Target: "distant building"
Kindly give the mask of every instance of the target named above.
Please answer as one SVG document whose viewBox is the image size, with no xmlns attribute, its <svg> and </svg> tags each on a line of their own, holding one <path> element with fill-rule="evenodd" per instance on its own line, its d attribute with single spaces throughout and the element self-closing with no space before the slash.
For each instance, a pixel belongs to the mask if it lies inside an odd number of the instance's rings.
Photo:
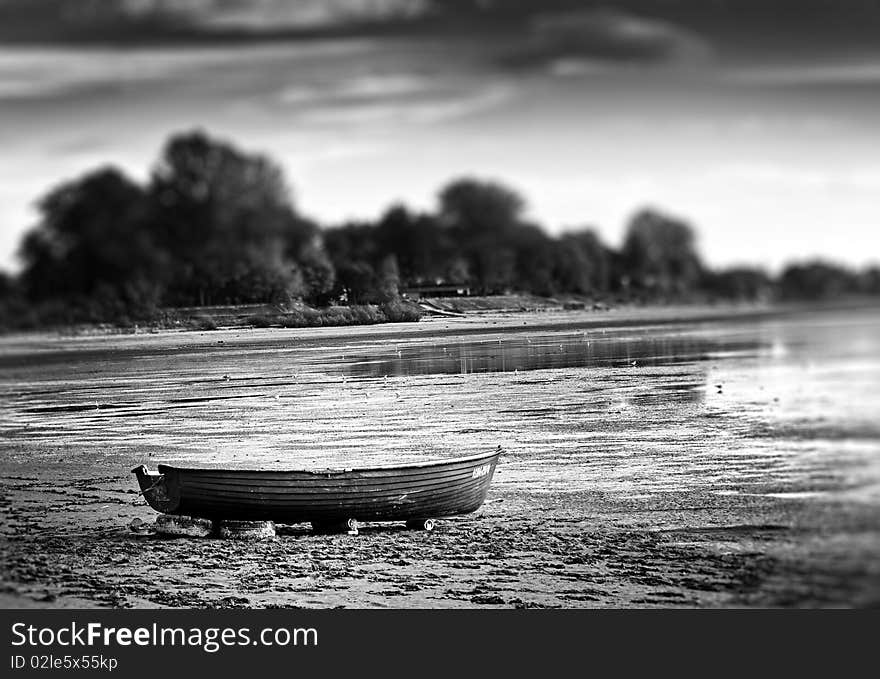
<svg viewBox="0 0 880 679">
<path fill-rule="evenodd" d="M 472 294 L 471 287 L 464 285 L 432 285 L 428 286 L 414 286 L 402 290 L 401 295 L 406 298 L 417 299 L 428 297 L 445 297 L 468 296 Z"/>
</svg>

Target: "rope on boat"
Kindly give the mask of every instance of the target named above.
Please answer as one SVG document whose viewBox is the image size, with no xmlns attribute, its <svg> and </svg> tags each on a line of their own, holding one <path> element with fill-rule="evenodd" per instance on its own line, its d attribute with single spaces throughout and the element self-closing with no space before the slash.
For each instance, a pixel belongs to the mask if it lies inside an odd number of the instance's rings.
<svg viewBox="0 0 880 679">
<path fill-rule="evenodd" d="M 138 497 L 144 495 L 153 489 L 160 483 L 164 480 L 164 476 L 160 476 L 156 481 L 147 488 L 138 493 Z"/>
</svg>

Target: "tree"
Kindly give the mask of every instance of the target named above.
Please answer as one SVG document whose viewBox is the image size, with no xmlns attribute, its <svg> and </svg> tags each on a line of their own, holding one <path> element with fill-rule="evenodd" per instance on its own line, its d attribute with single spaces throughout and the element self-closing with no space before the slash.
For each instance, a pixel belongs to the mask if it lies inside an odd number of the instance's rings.
<svg viewBox="0 0 880 679">
<path fill-rule="evenodd" d="M 515 232 L 523 226 L 521 219 L 525 206 L 523 198 L 515 191 L 495 182 L 467 178 L 453 181 L 439 192 L 439 219 L 449 230 L 457 244 L 477 287 L 486 293 L 496 293 L 517 286 L 518 253 L 514 242 Z"/>
<path fill-rule="evenodd" d="M 286 255 L 295 262 L 302 279 L 303 295 L 308 302 L 322 306 L 328 304 L 336 283 L 336 271 L 325 246 L 323 235 L 319 226 L 313 221 L 297 217 L 291 222 L 284 235 Z"/>
<path fill-rule="evenodd" d="M 783 298 L 790 299 L 817 300 L 833 298 L 848 293 L 856 291 L 858 283 L 855 275 L 838 265 L 820 260 L 815 260 L 807 262 L 794 264 L 788 266 L 781 275 L 779 281 L 780 292 Z"/>
<path fill-rule="evenodd" d="M 230 145 L 210 138 L 201 131 L 171 137 L 153 174 L 149 192 L 153 208 L 151 218 L 160 243 L 173 257 L 170 301 L 180 304 L 201 304 L 264 301 L 267 294 L 274 299 L 299 295 L 303 290 L 295 263 L 289 256 L 285 239 L 295 217 L 287 187 L 281 169 L 262 155 L 244 153 Z M 257 280 L 261 282 L 255 289 L 248 286 Z"/>
<path fill-rule="evenodd" d="M 400 280 L 397 260 L 395 254 L 390 254 L 383 258 L 379 268 L 377 279 L 377 301 L 382 303 L 396 300 L 400 298 L 399 289 L 399 284 Z"/>
<path fill-rule="evenodd" d="M 106 167 L 91 172 L 79 179 L 62 183 L 39 200 L 40 223 L 24 237 L 20 250 L 24 266 L 21 281 L 25 294 L 35 301 L 55 298 L 100 300 L 115 307 L 135 309 L 155 306 L 161 291 L 161 272 L 165 260 L 144 220 L 145 195 L 142 189 L 116 168 Z"/>
<path fill-rule="evenodd" d="M 515 269 L 509 287 L 528 291 L 543 295 L 553 295 L 560 291 L 555 276 L 557 250 L 554 241 L 539 226 L 522 224 L 510 229 L 506 237 L 506 241 L 515 253 L 516 259 Z"/>
<path fill-rule="evenodd" d="M 415 214 L 400 204 L 391 207 L 381 218 L 377 224 L 375 235 L 377 248 L 382 252 L 394 254 L 398 262 L 401 281 L 404 285 L 419 285 L 427 283 L 433 284 L 447 280 L 451 261 L 456 253 L 452 238 L 448 230 L 442 227 L 439 222 L 433 215 Z"/>
<path fill-rule="evenodd" d="M 370 263 L 360 260 L 340 264 L 337 269 L 337 275 L 340 297 L 344 294 L 350 304 L 366 304 L 374 301 L 376 296 L 376 274 Z"/>
<path fill-rule="evenodd" d="M 439 194 L 440 217 L 447 224 L 461 230 L 473 232 L 501 232 L 518 223 L 525 206 L 525 201 L 518 193 L 496 182 L 466 178 L 453 181 L 441 190 Z"/>
<path fill-rule="evenodd" d="M 770 297 L 772 289 L 772 282 L 767 272 L 759 268 L 741 267 L 736 267 L 719 271 L 705 272 L 700 286 L 708 292 L 722 298 L 741 301 L 753 301 L 766 299 Z"/>
<path fill-rule="evenodd" d="M 610 282 L 610 255 L 594 230 L 587 229 L 562 235 L 556 245 L 557 251 L 554 275 L 558 286 L 561 290 L 583 294 L 603 293 L 608 291 Z"/>
<path fill-rule="evenodd" d="M 697 282 L 702 268 L 695 247 L 693 230 L 685 223 L 652 210 L 644 210 L 635 215 L 629 225 L 622 252 L 623 258 L 635 284 L 647 292 L 664 295 L 683 295 L 692 290 Z"/>
<path fill-rule="evenodd" d="M 324 241 L 327 251 L 334 266 L 338 269 L 356 261 L 378 262 L 383 254 L 376 237 L 375 225 L 369 222 L 349 222 L 335 228 L 329 229 L 324 232 Z"/>
<path fill-rule="evenodd" d="M 880 267 L 875 266 L 864 269 L 859 276 L 858 284 L 860 292 L 871 295 L 880 295 Z"/>
<path fill-rule="evenodd" d="M 0 271 L 0 299 L 8 298 L 16 294 L 18 287 L 17 280 L 10 274 L 4 271 Z"/>
</svg>

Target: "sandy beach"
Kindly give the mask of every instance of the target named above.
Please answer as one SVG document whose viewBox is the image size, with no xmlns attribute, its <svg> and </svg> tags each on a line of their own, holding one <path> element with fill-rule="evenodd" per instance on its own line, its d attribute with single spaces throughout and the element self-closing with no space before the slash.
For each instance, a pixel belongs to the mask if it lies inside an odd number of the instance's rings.
<svg viewBox="0 0 880 679">
<path fill-rule="evenodd" d="M 0 606 L 12 607 L 564 607 L 872 606 L 880 603 L 880 315 L 876 310 L 668 309 L 480 315 L 415 323 L 347 328 L 233 330 L 77 337 L 29 335 L 0 337 Z M 499 446 L 506 448 L 486 503 L 476 514 L 442 520 L 432 534 L 405 530 L 402 524 L 367 524 L 358 536 L 317 536 L 305 525 L 281 526 L 277 538 L 260 542 L 163 538 L 129 531 L 130 521 L 156 517 L 137 492 L 132 467 L 164 461 L 269 468 L 372 464 L 467 455 Z"/>
</svg>

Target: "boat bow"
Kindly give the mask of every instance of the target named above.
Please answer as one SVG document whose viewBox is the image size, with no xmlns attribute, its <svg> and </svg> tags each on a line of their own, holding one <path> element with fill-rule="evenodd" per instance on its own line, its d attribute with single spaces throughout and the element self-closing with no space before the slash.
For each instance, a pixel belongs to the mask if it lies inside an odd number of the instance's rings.
<svg viewBox="0 0 880 679">
<path fill-rule="evenodd" d="M 179 505 L 179 493 L 176 484 L 170 483 L 170 479 L 165 474 L 149 471 L 145 465 L 140 465 L 132 470 L 136 477 L 142 494 L 152 508 L 161 513 L 174 514 Z"/>
</svg>

